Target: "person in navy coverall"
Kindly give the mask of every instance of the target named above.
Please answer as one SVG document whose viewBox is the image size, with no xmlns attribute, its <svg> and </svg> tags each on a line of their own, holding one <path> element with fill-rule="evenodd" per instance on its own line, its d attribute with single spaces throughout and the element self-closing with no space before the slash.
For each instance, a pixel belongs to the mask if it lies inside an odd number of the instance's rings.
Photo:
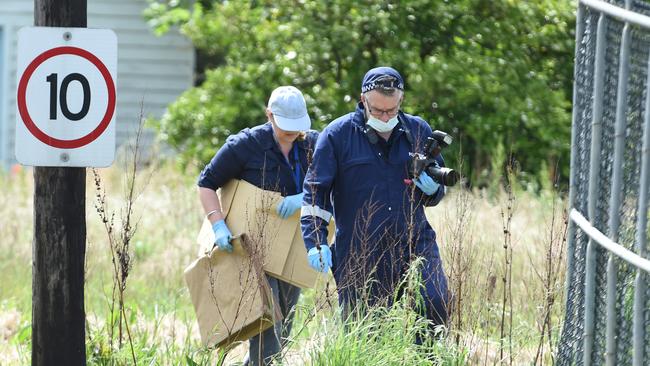
<svg viewBox="0 0 650 366">
<path fill-rule="evenodd" d="M 300 209 L 303 199 L 302 186 L 318 133 L 310 129 L 311 123 L 302 93 L 294 86 L 282 86 L 272 92 L 266 111 L 268 122 L 252 128 L 247 128 L 236 134 L 228 137 L 225 143 L 202 171 L 198 180 L 199 196 L 204 210 L 213 227 L 215 235 L 215 244 L 221 251 L 232 252 L 231 239 L 232 235 L 225 222 L 216 190 L 232 179 L 242 179 L 262 189 L 280 192 L 284 197 L 277 209 L 277 214 L 286 220 Z M 273 293 L 284 319 L 262 333 L 250 339 L 249 358 L 245 361 L 246 365 L 268 365 L 280 351 L 290 333 L 295 305 L 299 297 L 300 289 L 284 281 L 267 276 Z"/>
<path fill-rule="evenodd" d="M 404 81 L 397 71 L 389 67 L 378 67 L 368 71 L 363 79 L 360 99 L 355 112 L 344 115 L 331 122 L 320 134 L 317 141 L 312 164 L 308 170 L 303 189 L 305 193 L 301 214 L 301 226 L 310 265 L 317 270 L 326 272 L 332 267 L 340 302 L 346 315 L 362 301 L 364 305 L 390 305 L 395 294 L 400 292 L 399 285 L 412 259 L 419 256 L 425 258 L 422 274 L 426 316 L 435 325 L 445 324 L 447 320 L 448 288 L 440 257 L 435 233 L 425 217 L 424 207 L 437 205 L 446 193 L 444 187 L 423 172 L 413 180 L 409 180 L 407 165 L 410 152 L 422 152 L 426 139 L 432 135 L 432 129 L 422 118 L 404 113 L 399 109 L 404 96 Z M 327 224 L 333 215 L 336 226 L 335 240 L 331 250 L 327 243 Z M 445 166 L 441 155 L 435 159 L 439 166 Z"/>
</svg>

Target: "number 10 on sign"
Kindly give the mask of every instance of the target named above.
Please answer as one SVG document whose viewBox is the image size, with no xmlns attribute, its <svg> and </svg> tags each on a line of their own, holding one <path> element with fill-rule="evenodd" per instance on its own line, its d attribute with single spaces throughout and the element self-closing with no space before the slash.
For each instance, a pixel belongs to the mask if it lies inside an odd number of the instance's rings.
<svg viewBox="0 0 650 366">
<path fill-rule="evenodd" d="M 73 73 L 66 76 L 63 80 L 61 86 L 60 101 L 61 111 L 66 118 L 73 121 L 77 121 L 84 118 L 88 112 L 90 101 L 90 89 L 88 81 L 82 74 L 77 73 Z M 73 113 L 69 110 L 67 101 L 68 89 L 71 82 L 75 80 L 79 82 L 82 88 L 83 94 L 83 101 L 81 109 L 78 113 Z M 51 73 L 46 79 L 49 84 L 50 82 L 50 120 L 57 120 L 57 103 L 58 87 L 57 83 L 58 75 L 57 73 Z"/>
<path fill-rule="evenodd" d="M 114 159 L 115 145 L 115 128 L 117 41 L 114 33 L 109 30 L 77 28 L 27 27 L 20 30 L 18 40 L 18 80 L 17 99 L 16 156 L 18 161 L 25 165 L 46 166 L 109 166 Z"/>
</svg>

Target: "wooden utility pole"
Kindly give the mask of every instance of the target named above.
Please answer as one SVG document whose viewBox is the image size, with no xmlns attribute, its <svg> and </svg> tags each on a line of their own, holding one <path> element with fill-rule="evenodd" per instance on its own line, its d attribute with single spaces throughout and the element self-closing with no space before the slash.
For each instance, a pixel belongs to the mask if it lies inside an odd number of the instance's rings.
<svg viewBox="0 0 650 366">
<path fill-rule="evenodd" d="M 85 344 L 84 274 L 86 235 L 85 210 L 85 168 L 70 168 L 34 167 L 34 212 L 32 328 L 32 365 L 86 365 Z M 87 27 L 87 0 L 35 0 L 34 13 L 34 26 L 69 27 Z"/>
</svg>

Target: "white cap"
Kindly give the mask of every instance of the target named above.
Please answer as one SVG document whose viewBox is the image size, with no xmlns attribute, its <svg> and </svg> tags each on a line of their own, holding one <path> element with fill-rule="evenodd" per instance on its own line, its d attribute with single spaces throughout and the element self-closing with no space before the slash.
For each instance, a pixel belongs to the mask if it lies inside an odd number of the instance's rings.
<svg viewBox="0 0 650 366">
<path fill-rule="evenodd" d="M 268 104 L 268 108 L 274 116 L 277 126 L 284 131 L 304 131 L 309 129 L 311 125 L 310 118 L 307 111 L 305 100 L 300 90 L 292 86 L 282 86 L 275 89 L 271 95 Z"/>
</svg>

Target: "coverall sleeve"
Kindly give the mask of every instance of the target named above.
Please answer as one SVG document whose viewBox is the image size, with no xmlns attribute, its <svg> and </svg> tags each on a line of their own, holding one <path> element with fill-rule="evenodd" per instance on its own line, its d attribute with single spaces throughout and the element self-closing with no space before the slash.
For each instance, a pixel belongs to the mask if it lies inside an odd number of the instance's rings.
<svg viewBox="0 0 650 366">
<path fill-rule="evenodd" d="M 303 186 L 304 197 L 301 212 L 301 229 L 305 245 L 308 250 L 319 245 L 327 244 L 328 229 L 327 228 L 329 222 L 332 217 L 333 208 L 330 199 L 337 168 L 337 162 L 335 148 L 330 133 L 323 132 L 318 137 L 315 148 L 312 163 L 307 172 Z"/>
<path fill-rule="evenodd" d="M 197 184 L 200 187 L 208 188 L 216 190 L 224 185 L 230 180 L 238 177 L 243 170 L 244 163 L 237 153 L 238 149 L 242 150 L 242 139 L 235 136 L 230 136 L 225 143 L 217 152 L 208 164 L 204 168 L 200 174 Z"/>
</svg>

